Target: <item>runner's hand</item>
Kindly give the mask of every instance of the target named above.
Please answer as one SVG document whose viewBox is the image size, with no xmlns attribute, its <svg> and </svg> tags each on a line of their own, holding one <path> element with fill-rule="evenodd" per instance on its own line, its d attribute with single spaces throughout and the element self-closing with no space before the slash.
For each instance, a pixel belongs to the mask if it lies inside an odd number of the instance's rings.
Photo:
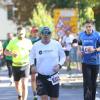
<svg viewBox="0 0 100 100">
<path fill-rule="evenodd" d="M 91 47 L 89 47 L 88 49 L 88 53 L 89 52 L 91 53 L 95 51 L 95 49 Z"/>
<path fill-rule="evenodd" d="M 17 53 L 13 52 L 12 55 L 13 57 L 17 57 L 19 55 Z"/>
<path fill-rule="evenodd" d="M 60 68 L 61 69 L 59 64 L 55 66 L 54 65 L 53 71 L 55 72 L 59 72 Z"/>
</svg>

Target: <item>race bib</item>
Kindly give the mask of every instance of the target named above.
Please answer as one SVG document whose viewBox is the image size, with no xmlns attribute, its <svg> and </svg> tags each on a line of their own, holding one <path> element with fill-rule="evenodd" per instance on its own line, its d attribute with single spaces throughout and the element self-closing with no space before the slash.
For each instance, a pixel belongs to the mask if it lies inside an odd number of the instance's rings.
<svg viewBox="0 0 100 100">
<path fill-rule="evenodd" d="M 52 83 L 52 85 L 54 85 L 58 84 L 60 79 L 58 73 L 56 73 L 56 74 L 51 76 L 48 80 L 49 81 L 53 82 Z"/>
<path fill-rule="evenodd" d="M 93 48 L 93 46 L 83 46 L 82 49 L 83 52 L 86 53 L 92 53 L 88 51 L 90 49 L 88 48 Z"/>
</svg>

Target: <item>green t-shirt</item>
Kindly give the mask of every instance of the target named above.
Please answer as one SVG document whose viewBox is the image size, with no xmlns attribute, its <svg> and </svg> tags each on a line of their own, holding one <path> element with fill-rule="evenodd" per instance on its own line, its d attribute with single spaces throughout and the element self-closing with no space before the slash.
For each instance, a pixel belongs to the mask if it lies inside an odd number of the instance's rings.
<svg viewBox="0 0 100 100">
<path fill-rule="evenodd" d="M 6 40 L 3 45 L 3 49 L 5 50 L 5 49 L 9 43 L 10 40 Z M 8 60 L 12 60 L 12 57 L 10 56 L 5 56 L 5 59 Z"/>
<path fill-rule="evenodd" d="M 37 37 L 31 37 L 30 39 L 32 43 L 33 44 L 38 41 L 41 39 L 39 37 L 35 38 Z"/>
<path fill-rule="evenodd" d="M 16 39 L 11 40 L 8 45 L 6 49 L 12 52 L 12 53 L 16 53 L 18 55 L 16 57 L 12 57 L 13 65 L 14 66 L 23 66 L 28 63 L 29 63 L 29 54 L 30 50 L 32 47 L 32 42 L 28 39 L 24 38 L 26 39 L 20 40 L 18 38 L 14 38 Z"/>
</svg>

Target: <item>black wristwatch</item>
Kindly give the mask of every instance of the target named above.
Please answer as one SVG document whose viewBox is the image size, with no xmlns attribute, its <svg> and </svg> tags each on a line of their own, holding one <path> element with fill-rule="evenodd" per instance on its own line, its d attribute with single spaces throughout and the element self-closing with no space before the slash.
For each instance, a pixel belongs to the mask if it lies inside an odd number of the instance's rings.
<svg viewBox="0 0 100 100">
<path fill-rule="evenodd" d="M 97 49 L 95 49 L 95 52 L 97 52 Z"/>
</svg>

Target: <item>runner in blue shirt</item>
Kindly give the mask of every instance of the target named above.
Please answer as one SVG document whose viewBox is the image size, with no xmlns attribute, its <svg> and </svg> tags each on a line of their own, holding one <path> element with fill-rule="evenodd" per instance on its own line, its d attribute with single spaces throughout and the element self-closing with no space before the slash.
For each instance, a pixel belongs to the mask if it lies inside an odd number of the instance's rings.
<svg viewBox="0 0 100 100">
<path fill-rule="evenodd" d="M 99 59 L 100 43 L 100 36 L 99 32 L 94 31 L 93 28 L 93 22 L 91 21 L 86 21 L 85 26 L 86 30 L 85 28 L 85 31 L 80 33 L 79 36 L 79 45 L 81 45 L 81 51 L 80 53 L 82 57 L 82 66 L 83 78 L 84 94 L 84 100 L 95 100 L 96 90 L 96 81 L 99 69 Z"/>
</svg>

